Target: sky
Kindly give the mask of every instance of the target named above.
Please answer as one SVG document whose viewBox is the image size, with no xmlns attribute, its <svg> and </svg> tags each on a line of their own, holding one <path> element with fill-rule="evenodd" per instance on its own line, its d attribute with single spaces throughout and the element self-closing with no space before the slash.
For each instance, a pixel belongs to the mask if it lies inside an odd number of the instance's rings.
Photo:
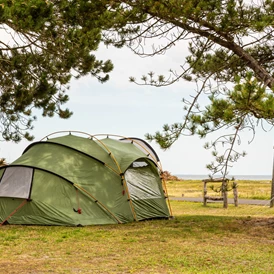
<svg viewBox="0 0 274 274">
<path fill-rule="evenodd" d="M 183 105 L 181 101 L 183 97 L 187 97 L 196 90 L 194 85 L 185 81 L 181 81 L 167 87 L 158 88 L 146 86 L 140 86 L 129 82 L 129 77 L 134 76 L 138 78 L 150 71 L 154 71 L 157 75 L 167 73 L 170 68 L 180 70 L 180 65 L 184 62 L 185 48 L 176 46 L 164 55 L 151 58 L 141 58 L 137 56 L 127 48 L 119 49 L 107 49 L 103 47 L 95 53 L 98 59 L 111 59 L 114 64 L 114 70 L 110 74 L 110 80 L 106 83 L 102 84 L 90 76 L 71 81 L 69 93 L 70 101 L 65 106 L 75 113 L 70 119 L 64 120 L 57 117 L 45 118 L 38 114 L 38 119 L 34 124 L 34 129 L 31 133 L 35 135 L 34 141 L 38 141 L 50 133 L 63 130 L 73 130 L 96 134 L 102 133 L 122 135 L 123 136 L 143 138 L 146 133 L 154 133 L 162 128 L 163 124 L 168 123 L 181 122 L 183 115 Z M 164 170 L 168 170 L 173 174 L 183 174 L 206 175 L 210 173 L 206 168 L 206 164 L 210 163 L 213 159 L 210 151 L 203 148 L 205 142 L 212 140 L 211 136 L 202 140 L 195 136 L 182 137 L 169 149 L 165 151 L 161 150 L 157 144 L 151 143 L 160 158 Z M 247 144 L 251 138 L 251 134 L 245 134 L 242 139 L 241 150 L 247 151 L 247 156 L 239 160 L 230 171 L 230 175 L 271 175 L 273 163 L 273 131 L 269 132 L 258 130 L 255 139 L 251 144 Z M 19 157 L 23 151 L 30 143 L 24 140 L 17 144 L 9 142 L 0 142 L 0 156 L 5 158 L 10 163 Z"/>
</svg>

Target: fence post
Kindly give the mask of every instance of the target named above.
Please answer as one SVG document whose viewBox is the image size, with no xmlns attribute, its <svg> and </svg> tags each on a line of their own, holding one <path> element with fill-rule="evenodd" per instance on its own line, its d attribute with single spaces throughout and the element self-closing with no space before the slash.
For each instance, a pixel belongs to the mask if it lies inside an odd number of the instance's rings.
<svg viewBox="0 0 274 274">
<path fill-rule="evenodd" d="M 233 188 L 234 202 L 235 207 L 238 207 L 238 188 L 237 183 L 233 182 L 233 186 L 232 184 Z"/>
<path fill-rule="evenodd" d="M 227 190 L 227 180 L 223 180 L 222 184 L 222 188 L 223 202 L 223 207 L 226 208 L 228 207 L 228 203 Z"/>
<path fill-rule="evenodd" d="M 207 202 L 207 197 L 206 199 L 207 191 L 207 184 L 206 186 L 207 183 L 204 179 L 203 184 L 204 182 L 203 195 L 203 205 L 206 206 Z"/>
</svg>

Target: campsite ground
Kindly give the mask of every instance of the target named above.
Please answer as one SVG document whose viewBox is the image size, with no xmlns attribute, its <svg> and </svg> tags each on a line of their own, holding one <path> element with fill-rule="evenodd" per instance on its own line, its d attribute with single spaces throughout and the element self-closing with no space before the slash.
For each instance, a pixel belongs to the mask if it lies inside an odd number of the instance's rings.
<svg viewBox="0 0 274 274">
<path fill-rule="evenodd" d="M 0 273 L 274 273 L 274 208 L 252 205 L 241 205 L 237 208 L 230 204 L 228 209 L 223 209 L 221 204 L 210 204 L 204 208 L 201 203 L 195 203 L 179 201 L 170 201 L 175 219 L 169 220 L 158 220 L 141 222 L 122 225 L 114 225 L 79 227 L 12 226 L 0 226 Z M 182 196 L 182 188 L 186 190 L 196 190 L 192 182 L 180 182 L 168 183 L 168 190 L 175 195 Z M 270 187 L 266 182 L 266 189 L 270 193 Z M 173 190 L 172 185 L 176 186 L 177 192 Z M 197 187 L 201 187 L 201 183 L 197 183 Z M 245 198 L 252 198 L 247 195 Z"/>
</svg>

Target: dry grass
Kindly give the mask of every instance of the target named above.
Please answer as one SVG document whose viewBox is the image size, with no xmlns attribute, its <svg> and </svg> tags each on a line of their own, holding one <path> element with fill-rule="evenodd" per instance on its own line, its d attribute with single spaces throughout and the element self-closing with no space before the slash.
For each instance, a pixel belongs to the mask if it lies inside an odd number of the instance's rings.
<svg viewBox="0 0 274 274">
<path fill-rule="evenodd" d="M 257 181 L 241 180 L 237 180 L 238 188 L 239 198 L 250 199 L 266 199 L 266 200 L 270 199 L 271 187 L 271 181 Z M 184 180 L 180 181 L 169 181 L 166 183 L 169 196 L 174 197 L 180 197 L 183 195 L 186 197 L 202 197 L 203 186 L 203 182 L 200 180 Z M 211 190 L 209 186 L 213 185 L 215 189 L 216 187 L 220 186 L 220 183 L 209 183 L 207 188 L 209 196 L 218 196 L 219 194 Z M 232 191 L 228 192 L 228 197 L 232 198 L 233 196 Z"/>
<path fill-rule="evenodd" d="M 169 196 L 172 197 L 180 197 L 183 195 L 186 197 L 201 197 L 202 195 L 203 186 L 202 181 L 198 180 L 183 180 L 181 181 L 167 181 L 166 184 Z"/>
</svg>

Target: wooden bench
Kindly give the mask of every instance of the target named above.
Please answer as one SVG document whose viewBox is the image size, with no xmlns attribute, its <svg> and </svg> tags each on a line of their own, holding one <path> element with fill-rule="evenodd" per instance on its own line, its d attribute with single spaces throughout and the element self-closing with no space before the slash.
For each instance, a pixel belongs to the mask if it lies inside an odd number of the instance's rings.
<svg viewBox="0 0 274 274">
<path fill-rule="evenodd" d="M 228 207 L 228 199 L 227 195 L 228 189 L 228 185 L 229 179 L 225 178 L 217 178 L 213 179 L 205 179 L 201 181 L 204 183 L 203 190 L 203 205 L 206 206 L 207 204 L 207 200 L 219 201 L 223 201 L 223 207 L 226 208 Z M 208 182 L 215 183 L 221 183 L 221 185 L 220 189 L 221 195 L 220 197 L 212 196 L 208 196 L 207 193 L 207 184 Z M 234 181 L 232 185 L 232 186 L 234 198 L 234 203 L 237 208 L 238 205 L 238 196 L 237 185 Z"/>
</svg>

